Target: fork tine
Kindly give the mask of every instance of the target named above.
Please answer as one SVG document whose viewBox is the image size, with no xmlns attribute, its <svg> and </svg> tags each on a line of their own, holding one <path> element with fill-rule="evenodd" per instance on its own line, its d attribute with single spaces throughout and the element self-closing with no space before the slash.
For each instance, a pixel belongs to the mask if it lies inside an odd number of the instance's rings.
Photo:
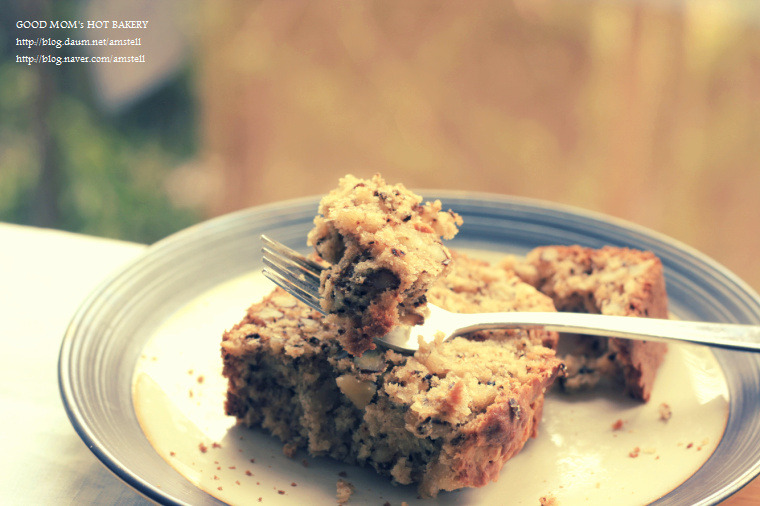
<svg viewBox="0 0 760 506">
<path fill-rule="evenodd" d="M 319 300 L 312 291 L 303 288 L 287 273 L 284 274 L 274 267 L 270 268 L 265 268 L 261 271 L 266 277 L 295 297 L 312 308 L 324 314 L 324 310 L 321 308 Z"/>
<path fill-rule="evenodd" d="M 262 234 L 261 239 L 265 246 L 264 245 L 263 251 L 268 250 L 278 256 L 286 258 L 290 260 L 304 270 L 314 275 L 318 278 L 321 272 L 324 268 L 319 264 L 305 257 L 296 251 Z"/>
<path fill-rule="evenodd" d="M 315 299 L 319 301 L 319 280 L 312 277 L 280 258 L 264 256 L 263 261 L 268 270 L 272 271 L 283 277 L 291 284 Z"/>
<path fill-rule="evenodd" d="M 288 257 L 284 257 L 279 253 L 268 248 L 268 247 L 262 248 L 263 260 L 269 263 L 270 267 L 274 268 L 280 271 L 289 273 L 300 281 L 305 284 L 315 286 L 314 290 L 318 292 L 318 287 L 320 283 L 320 278 L 319 274 L 310 269 L 305 267 L 296 260 Z"/>
<path fill-rule="evenodd" d="M 320 303 L 319 288 L 319 273 L 323 268 L 318 264 L 304 257 L 297 252 L 267 237 L 262 235 L 261 238 L 265 245 L 262 249 L 265 267 L 263 271 L 266 277 L 311 307 L 323 313 Z"/>
</svg>

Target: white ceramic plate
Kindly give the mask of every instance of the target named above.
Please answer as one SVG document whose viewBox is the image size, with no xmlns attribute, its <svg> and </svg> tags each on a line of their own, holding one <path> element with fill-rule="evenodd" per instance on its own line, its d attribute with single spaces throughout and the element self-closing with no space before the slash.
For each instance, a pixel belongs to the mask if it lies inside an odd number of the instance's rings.
<svg viewBox="0 0 760 506">
<path fill-rule="evenodd" d="M 245 309 L 269 288 L 256 273 L 261 268 L 258 237 L 262 232 L 301 250 L 318 202 L 313 198 L 245 210 L 192 227 L 149 247 L 145 254 L 101 285 L 78 310 L 62 344 L 59 373 L 62 396 L 72 424 L 89 447 L 113 472 L 153 500 L 167 504 L 214 504 L 220 501 L 286 503 L 334 501 L 335 483 L 342 471 L 357 490 L 351 504 L 417 501 L 413 487 L 395 487 L 370 471 L 299 454 L 295 460 L 282 457 L 280 443 L 260 431 L 235 428 L 222 411 L 224 384 L 219 372 L 221 332 L 240 319 Z M 554 495 L 562 504 L 597 503 L 714 504 L 734 493 L 760 472 L 760 356 L 679 345 L 671 350 L 649 405 L 641 405 L 607 393 L 570 398 L 553 393 L 548 400 L 540 435 L 504 468 L 499 481 L 483 488 L 443 494 L 425 504 L 536 504 L 541 496 Z M 522 253 L 543 244 L 617 245 L 652 250 L 664 261 L 672 312 L 682 318 L 760 324 L 760 297 L 733 275 L 704 256 L 665 237 L 607 217 L 539 202 L 491 195 L 427 191 L 423 195 L 440 198 L 466 220 L 452 247 L 478 251 L 484 255 Z M 674 414 L 667 423 L 659 419 L 659 404 L 668 402 Z M 618 419 L 624 422 L 619 431 L 611 428 Z"/>
</svg>

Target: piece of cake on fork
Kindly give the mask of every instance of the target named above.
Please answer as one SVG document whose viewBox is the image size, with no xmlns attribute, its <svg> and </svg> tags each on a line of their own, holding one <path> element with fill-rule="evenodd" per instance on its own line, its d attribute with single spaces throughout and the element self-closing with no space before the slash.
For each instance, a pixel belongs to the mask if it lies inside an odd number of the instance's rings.
<svg viewBox="0 0 760 506">
<path fill-rule="evenodd" d="M 339 186 L 321 200 L 314 228 L 308 235 L 308 242 L 329 265 L 321 276 L 322 307 L 343 330 L 339 340 L 351 355 L 360 355 L 365 351 L 374 348 L 373 338 L 383 336 L 398 324 L 418 324 L 424 319 L 425 293 L 436 280 L 445 276 L 450 270 L 451 255 L 441 240 L 453 238 L 462 219 L 452 211 L 444 212 L 440 201 L 422 203 L 423 199 L 400 184 L 388 185 L 379 174 L 367 180 L 348 175 L 340 179 Z"/>
</svg>

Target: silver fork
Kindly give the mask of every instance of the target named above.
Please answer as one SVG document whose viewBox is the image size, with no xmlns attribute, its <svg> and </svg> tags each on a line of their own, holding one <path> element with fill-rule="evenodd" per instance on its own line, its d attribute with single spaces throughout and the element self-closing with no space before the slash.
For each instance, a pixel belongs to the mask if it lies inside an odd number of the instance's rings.
<svg viewBox="0 0 760 506">
<path fill-rule="evenodd" d="M 696 343 L 721 348 L 760 352 L 760 325 L 751 325 L 704 322 L 560 312 L 506 312 L 467 314 L 453 313 L 428 303 L 430 313 L 423 324 L 411 327 L 398 327 L 385 336 L 374 340 L 378 345 L 408 354 L 414 353 L 418 348 L 418 337 L 430 343 L 438 332 L 443 332 L 446 337 L 453 337 L 480 330 L 539 327 L 561 332 L 653 341 L 671 341 Z M 262 234 L 263 248 L 264 275 L 313 309 L 325 313 L 320 305 L 319 280 L 323 267 L 284 245 Z"/>
</svg>

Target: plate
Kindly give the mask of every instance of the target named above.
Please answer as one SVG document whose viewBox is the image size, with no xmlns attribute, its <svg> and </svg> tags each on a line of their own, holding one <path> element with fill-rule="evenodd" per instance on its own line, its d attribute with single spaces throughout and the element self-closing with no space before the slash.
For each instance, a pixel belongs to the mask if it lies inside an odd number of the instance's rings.
<svg viewBox="0 0 760 506">
<path fill-rule="evenodd" d="M 169 354 L 184 356 L 193 348 L 175 335 L 173 349 L 154 350 L 155 339 L 193 303 L 208 311 L 208 294 L 223 293 L 228 295 L 242 289 L 239 307 L 229 307 L 230 315 L 219 315 L 224 324 L 208 338 L 217 346 L 222 331 L 237 321 L 256 296 L 256 282 L 251 280 L 249 301 L 245 280 L 261 269 L 259 235 L 267 234 L 295 248 L 304 250 L 304 239 L 317 208 L 318 198 L 308 198 L 248 209 L 193 226 L 151 246 L 140 257 L 105 281 L 81 304 L 64 337 L 59 358 L 59 383 L 64 404 L 73 426 L 90 449 L 111 471 L 150 499 L 163 504 L 221 504 L 219 500 L 197 486 L 190 469 L 184 469 L 147 437 L 135 407 L 135 393 L 150 391 L 152 383 L 142 376 L 147 364 Z M 750 287 L 712 260 L 678 242 L 629 223 L 577 209 L 537 201 L 486 194 L 422 191 L 426 198 L 438 198 L 465 218 L 463 227 L 451 247 L 476 251 L 522 254 L 541 244 L 566 244 L 626 246 L 654 251 L 663 261 L 672 312 L 681 318 L 738 323 L 760 323 L 760 298 Z M 652 504 L 715 504 L 737 491 L 760 472 L 760 355 L 720 350 L 706 354 L 716 364 L 729 400 L 725 430 L 711 453 L 704 451 L 704 464 Z M 300 482 L 284 480 L 284 485 L 270 483 L 272 472 L 283 472 L 279 460 L 261 466 L 260 489 L 285 504 L 300 494 L 325 490 L 299 478 L 303 476 L 321 476 L 337 463 L 299 457 L 291 462 Z M 223 437 L 224 447 L 242 454 L 254 450 L 265 459 L 274 458 L 276 441 L 259 433 L 232 428 Z M 167 409 L 168 402 L 157 402 L 153 409 L 161 412 L 173 436 L 188 430 L 185 414 Z M 199 391 L 214 388 L 214 378 L 202 376 L 189 365 L 180 373 L 194 381 Z M 439 496 L 439 502 L 473 502 L 457 492 Z M 217 466 L 226 473 L 243 470 L 224 462 Z M 352 479 L 362 483 L 364 471 L 350 469 Z M 383 492 L 375 489 L 373 493 L 393 497 L 403 486 Z M 684 350 L 685 356 L 703 357 L 705 350 Z M 682 441 L 687 448 L 705 443 Z M 335 475 L 329 470 L 333 494 Z M 555 485 L 546 482 L 547 492 Z"/>
</svg>

